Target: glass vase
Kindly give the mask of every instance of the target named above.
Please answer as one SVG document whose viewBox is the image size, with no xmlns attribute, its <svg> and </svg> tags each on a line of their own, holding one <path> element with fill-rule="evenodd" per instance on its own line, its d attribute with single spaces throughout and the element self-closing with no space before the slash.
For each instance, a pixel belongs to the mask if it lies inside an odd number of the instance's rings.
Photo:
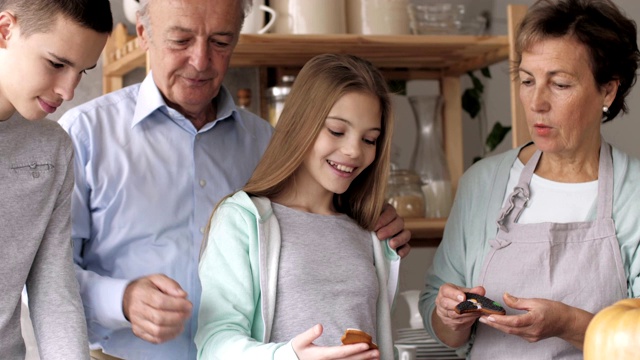
<svg viewBox="0 0 640 360">
<path fill-rule="evenodd" d="M 453 198 L 451 180 L 443 147 L 443 120 L 442 116 L 443 100 L 441 96 L 427 96 L 421 95 L 408 97 L 415 119 L 417 127 L 417 135 L 416 146 L 412 157 L 411 168 L 420 176 L 425 202 L 425 218 L 441 218 L 449 216 Z"/>
</svg>

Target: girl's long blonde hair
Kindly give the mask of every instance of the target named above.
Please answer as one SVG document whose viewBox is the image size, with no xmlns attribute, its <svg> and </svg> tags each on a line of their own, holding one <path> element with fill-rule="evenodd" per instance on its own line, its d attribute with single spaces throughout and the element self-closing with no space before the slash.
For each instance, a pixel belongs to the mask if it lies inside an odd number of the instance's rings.
<svg viewBox="0 0 640 360">
<path fill-rule="evenodd" d="M 390 161 L 391 140 L 393 127 L 393 118 L 387 85 L 381 73 L 369 62 L 353 55 L 323 54 L 313 58 L 306 63 L 299 73 L 288 96 L 271 140 L 252 176 L 242 190 L 250 195 L 273 198 L 294 185 L 294 175 L 314 144 L 318 135 L 325 125 L 325 121 L 335 103 L 345 94 L 355 92 L 367 93 L 376 97 L 379 101 L 381 113 L 381 133 L 377 140 L 375 159 L 351 184 L 346 192 L 334 195 L 334 204 L 336 211 L 347 214 L 365 229 L 373 230 L 383 207 Z M 211 220 L 217 208 L 229 195 L 220 201 L 212 213 L 205 235 L 202 252 L 206 246 Z"/>
<path fill-rule="evenodd" d="M 381 115 L 381 133 L 377 141 L 376 156 L 373 162 L 354 180 L 345 193 L 334 195 L 334 205 L 337 211 L 346 214 L 358 222 L 363 228 L 372 230 L 380 214 L 384 203 L 386 186 L 390 160 L 391 138 L 393 126 L 392 112 L 386 83 L 381 73 L 369 61 L 350 55 L 324 54 L 315 57 L 308 61 L 297 76 L 278 122 L 272 139 L 256 169 L 243 190 L 250 195 L 272 198 L 280 194 L 293 184 L 293 176 L 313 146 L 318 135 L 325 125 L 325 121 L 335 103 L 345 94 L 353 92 L 369 93 L 379 100 Z"/>
</svg>

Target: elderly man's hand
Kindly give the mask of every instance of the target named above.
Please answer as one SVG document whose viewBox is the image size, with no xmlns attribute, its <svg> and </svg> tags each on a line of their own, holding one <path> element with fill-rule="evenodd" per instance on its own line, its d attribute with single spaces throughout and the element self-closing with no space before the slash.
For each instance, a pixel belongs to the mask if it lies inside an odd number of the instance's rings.
<svg viewBox="0 0 640 360">
<path fill-rule="evenodd" d="M 131 323 L 133 333 L 140 338 L 155 344 L 163 343 L 176 337 L 184 330 L 184 323 L 191 317 L 192 305 L 187 298 L 187 294 L 177 282 L 164 275 L 157 274 L 137 279 L 128 285 L 123 296 L 123 311 L 125 316 Z"/>
<path fill-rule="evenodd" d="M 410 247 L 409 242 L 411 238 L 411 234 L 409 230 L 404 229 L 404 219 L 398 215 L 394 207 L 385 203 L 382 214 L 379 218 L 375 228 L 376 234 L 380 240 L 390 239 L 390 246 L 397 251 L 398 255 L 402 258 L 406 257 L 410 251 Z"/>
</svg>

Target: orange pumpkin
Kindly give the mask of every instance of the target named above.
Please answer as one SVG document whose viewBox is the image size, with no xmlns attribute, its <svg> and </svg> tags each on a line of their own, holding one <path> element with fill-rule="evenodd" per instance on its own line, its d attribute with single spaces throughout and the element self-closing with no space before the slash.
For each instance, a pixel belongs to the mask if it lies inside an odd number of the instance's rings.
<svg viewBox="0 0 640 360">
<path fill-rule="evenodd" d="M 598 312 L 589 324 L 586 332 L 584 346 L 584 360 L 617 360 L 638 359 L 640 356 L 640 298 L 636 299 L 624 299 Z"/>
</svg>

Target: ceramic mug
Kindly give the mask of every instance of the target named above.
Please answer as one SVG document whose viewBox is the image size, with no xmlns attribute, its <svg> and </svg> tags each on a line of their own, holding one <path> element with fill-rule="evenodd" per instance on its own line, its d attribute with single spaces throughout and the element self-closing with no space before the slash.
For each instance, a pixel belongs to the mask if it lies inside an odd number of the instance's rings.
<svg viewBox="0 0 640 360">
<path fill-rule="evenodd" d="M 354 34 L 377 35 L 395 35 L 410 34 L 408 6 L 410 0 L 346 0 L 347 24 L 348 32 Z"/>
<path fill-rule="evenodd" d="M 277 17 L 277 14 L 275 10 L 268 6 L 264 5 L 264 0 L 254 0 L 250 12 L 246 15 L 243 26 L 241 30 L 241 34 L 263 34 L 270 30 L 274 24 Z M 269 14 L 269 20 L 265 26 L 265 12 Z"/>
<path fill-rule="evenodd" d="M 414 345 L 412 345 L 396 344 L 395 346 L 398 351 L 398 360 L 417 360 L 417 347 Z"/>
<path fill-rule="evenodd" d="M 122 5 L 123 3 L 123 9 L 125 17 L 129 22 L 135 25 L 136 23 L 136 13 L 139 9 L 140 5 L 138 0 L 123 0 Z"/>
<path fill-rule="evenodd" d="M 283 34 L 337 34 L 346 33 L 346 21 L 345 0 L 270 0 L 270 5 L 278 14 L 273 32 Z"/>
</svg>

